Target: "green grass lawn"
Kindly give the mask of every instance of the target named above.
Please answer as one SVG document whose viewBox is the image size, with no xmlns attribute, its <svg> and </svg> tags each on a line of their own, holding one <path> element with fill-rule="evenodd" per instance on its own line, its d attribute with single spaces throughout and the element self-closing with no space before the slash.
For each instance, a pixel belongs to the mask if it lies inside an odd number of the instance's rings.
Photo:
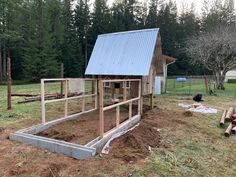
<svg viewBox="0 0 236 177">
<path fill-rule="evenodd" d="M 176 82 L 175 79 L 168 79 L 167 82 L 167 92 L 173 94 L 190 94 L 192 95 L 197 93 L 206 94 L 206 90 L 204 80 L 202 79 L 192 79 L 190 82 L 189 80 L 186 82 Z M 217 90 L 215 90 L 215 93 L 220 96 L 233 97 L 235 97 L 236 89 L 236 83 L 225 83 L 225 91 Z M 210 89 L 214 90 L 214 87 L 212 83 L 210 86 Z"/>
</svg>

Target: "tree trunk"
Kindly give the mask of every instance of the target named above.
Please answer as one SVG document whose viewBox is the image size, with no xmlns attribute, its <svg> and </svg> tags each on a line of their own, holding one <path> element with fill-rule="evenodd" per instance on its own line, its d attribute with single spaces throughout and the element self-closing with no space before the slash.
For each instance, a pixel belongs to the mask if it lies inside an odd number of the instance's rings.
<svg viewBox="0 0 236 177">
<path fill-rule="evenodd" d="M 2 69 L 3 67 L 2 71 L 3 69 L 2 74 L 3 72 L 3 77 L 6 78 L 6 51 L 7 53 L 6 48 L 5 41 L 3 44 L 3 64 Z"/>
<path fill-rule="evenodd" d="M 3 79 L 3 71 L 2 68 L 3 70 L 2 63 L 2 51 L 1 42 L 0 45 L 0 83 Z"/>
<path fill-rule="evenodd" d="M 223 72 L 217 72 L 216 75 L 216 88 L 219 90 L 225 90 L 224 83 L 225 77 L 225 73 Z"/>
</svg>

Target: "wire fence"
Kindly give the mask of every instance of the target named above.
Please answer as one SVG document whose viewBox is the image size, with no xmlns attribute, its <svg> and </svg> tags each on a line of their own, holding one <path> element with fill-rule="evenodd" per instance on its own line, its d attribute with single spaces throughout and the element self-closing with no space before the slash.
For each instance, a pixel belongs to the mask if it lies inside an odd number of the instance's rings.
<svg viewBox="0 0 236 177">
<path fill-rule="evenodd" d="M 167 78 L 166 87 L 166 92 L 170 94 L 177 94 L 190 95 L 201 94 L 206 95 L 206 94 L 218 96 L 216 95 L 222 95 L 230 97 L 235 97 L 236 95 L 236 83 L 232 83 L 228 82 L 225 83 L 225 88 L 227 88 L 223 91 L 219 90 L 216 89 L 216 85 L 215 78 L 212 74 L 207 76 L 171 76 Z"/>
</svg>

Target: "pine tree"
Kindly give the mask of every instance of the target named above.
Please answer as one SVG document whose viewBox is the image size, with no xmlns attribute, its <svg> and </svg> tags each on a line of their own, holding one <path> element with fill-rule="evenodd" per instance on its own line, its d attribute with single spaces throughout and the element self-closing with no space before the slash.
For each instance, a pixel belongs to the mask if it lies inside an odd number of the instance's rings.
<svg viewBox="0 0 236 177">
<path fill-rule="evenodd" d="M 157 25 L 158 18 L 157 20 L 158 14 L 158 10 L 159 0 L 151 0 L 149 4 L 149 10 L 147 18 L 147 24 L 146 24 L 148 28 L 155 27 L 159 27 L 157 26 L 158 24 Z"/>
<path fill-rule="evenodd" d="M 92 15 L 92 27 L 90 28 L 89 35 L 89 43 L 93 46 L 95 43 L 97 36 L 98 35 L 106 33 L 112 32 L 111 18 L 111 14 L 107 4 L 107 0 L 95 0 L 94 5 L 94 7 Z M 90 52 L 91 54 L 91 51 Z"/>
<path fill-rule="evenodd" d="M 77 38 L 75 26 L 74 21 L 74 17 L 72 9 L 72 1 L 70 0 L 64 0 L 63 5 L 63 10 L 62 12 L 63 16 L 62 20 L 63 26 L 63 34 L 62 55 L 62 60 L 64 64 L 65 68 L 65 76 L 68 77 L 78 77 L 83 76 L 84 72 L 84 62 L 81 49 L 81 44 L 79 43 L 79 39 Z"/>
<path fill-rule="evenodd" d="M 82 47 L 83 54 L 85 57 L 85 66 L 87 66 L 88 60 L 88 31 L 90 27 L 91 23 L 89 7 L 88 2 L 89 4 L 88 0 L 79 0 L 77 3 L 75 11 L 75 24 L 77 36 L 78 39 L 79 37 L 79 41 Z"/>
<path fill-rule="evenodd" d="M 31 20 L 29 25 L 30 29 L 27 39 L 24 56 L 24 63 L 25 73 L 26 77 L 32 81 L 37 81 L 42 78 L 53 77 L 58 76 L 58 66 L 57 59 L 56 50 L 53 45 L 54 41 L 52 35 L 50 32 L 50 27 L 48 18 L 45 12 L 45 4 L 43 0 L 39 0 L 32 2 L 30 7 L 31 13 Z"/>
</svg>

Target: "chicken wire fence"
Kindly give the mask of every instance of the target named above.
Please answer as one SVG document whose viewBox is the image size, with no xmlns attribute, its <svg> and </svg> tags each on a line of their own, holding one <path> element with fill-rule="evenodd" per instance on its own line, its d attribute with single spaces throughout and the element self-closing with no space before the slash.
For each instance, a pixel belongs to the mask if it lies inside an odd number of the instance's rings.
<svg viewBox="0 0 236 177">
<path fill-rule="evenodd" d="M 230 97 L 236 97 L 236 83 L 225 82 L 225 87 L 226 89 L 224 91 L 218 90 L 216 88 L 215 76 L 211 75 L 207 75 L 209 76 L 169 76 L 166 81 L 166 93 L 173 94 L 174 94 L 192 95 L 199 94 L 207 95 L 205 94 L 217 96 L 218 95 L 222 95 Z"/>
</svg>

